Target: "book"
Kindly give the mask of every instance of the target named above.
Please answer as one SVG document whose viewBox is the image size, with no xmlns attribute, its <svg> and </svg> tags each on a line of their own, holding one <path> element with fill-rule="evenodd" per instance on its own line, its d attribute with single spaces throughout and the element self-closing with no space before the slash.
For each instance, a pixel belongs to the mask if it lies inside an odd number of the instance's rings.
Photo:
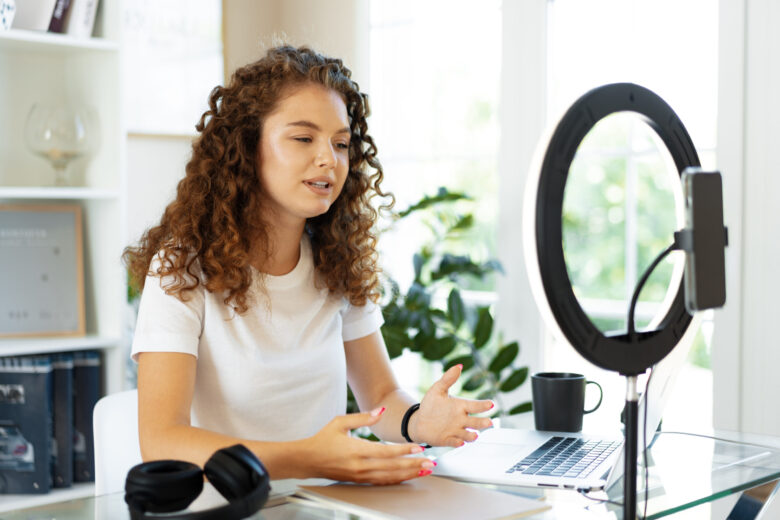
<svg viewBox="0 0 780 520">
<path fill-rule="evenodd" d="M 48 29 L 49 32 L 62 33 L 64 28 L 64 21 L 71 3 L 71 0 L 57 0 L 53 10 L 52 15 Z"/>
<path fill-rule="evenodd" d="M 52 448 L 54 461 L 53 476 L 53 487 L 58 488 L 71 487 L 73 479 L 73 374 L 73 355 L 69 353 L 52 354 L 53 380 L 54 393 L 53 398 L 54 407 L 53 414 L 54 442 Z"/>
<path fill-rule="evenodd" d="M 63 32 L 75 38 L 88 38 L 92 36 L 94 28 L 99 0 L 71 0 L 71 5 L 64 22 L 64 28 Z"/>
<path fill-rule="evenodd" d="M 16 13 L 12 24 L 12 28 L 40 31 L 47 31 L 50 24 L 55 5 L 57 0 L 25 0 L 16 3 Z"/>
<path fill-rule="evenodd" d="M 48 356 L 25 356 L 19 357 L 0 358 L 0 493 L 21 494 L 33 494 L 46 493 L 50 490 L 53 460 L 49 451 L 53 440 L 52 415 L 52 365 Z"/>
<path fill-rule="evenodd" d="M 498 520 L 520 518 L 548 510 L 551 506 L 542 501 L 526 498 L 440 477 L 429 476 L 410 480 L 398 485 L 379 486 L 347 483 L 340 483 L 322 486 L 302 485 L 288 501 L 304 503 L 317 507 L 326 507 L 381 520 L 402 519 L 450 520 L 454 518 L 478 518 L 482 520 Z"/>
<path fill-rule="evenodd" d="M 93 410 L 100 396 L 101 382 L 101 363 L 100 354 L 96 351 L 83 351 L 74 353 L 73 386 L 74 435 L 73 446 L 73 482 L 94 482 L 94 461 Z"/>
</svg>

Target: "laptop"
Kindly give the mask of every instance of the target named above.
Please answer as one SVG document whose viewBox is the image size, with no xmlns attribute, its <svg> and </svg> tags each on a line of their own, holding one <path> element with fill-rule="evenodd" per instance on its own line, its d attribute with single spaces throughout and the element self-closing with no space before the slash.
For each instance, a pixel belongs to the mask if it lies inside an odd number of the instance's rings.
<svg viewBox="0 0 780 520">
<path fill-rule="evenodd" d="M 481 432 L 477 441 L 449 451 L 437 458 L 434 475 L 465 481 L 491 484 L 574 489 L 588 491 L 610 488 L 623 474 L 623 432 L 616 432 L 614 436 L 593 436 L 586 433 L 552 432 L 506 428 L 491 428 Z M 660 422 L 663 410 L 672 392 L 674 382 L 687 356 L 691 342 L 682 343 L 653 368 L 648 387 L 641 397 L 639 404 L 639 428 L 641 429 L 647 401 L 645 395 L 650 395 L 645 434 L 649 445 Z M 643 438 L 640 430 L 638 450 L 641 459 Z"/>
</svg>

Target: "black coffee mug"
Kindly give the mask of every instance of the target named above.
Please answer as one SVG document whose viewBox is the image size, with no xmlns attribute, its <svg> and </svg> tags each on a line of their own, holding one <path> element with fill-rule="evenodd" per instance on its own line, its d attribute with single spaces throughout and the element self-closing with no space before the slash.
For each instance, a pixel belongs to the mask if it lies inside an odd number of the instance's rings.
<svg viewBox="0 0 780 520">
<path fill-rule="evenodd" d="M 599 384 L 594 381 L 588 381 L 582 374 L 555 372 L 543 372 L 532 375 L 532 392 L 534 416 L 536 429 L 544 431 L 579 432 L 582 428 L 584 414 L 592 413 L 600 406 L 603 396 L 603 391 Z M 593 384 L 598 387 L 600 394 L 598 402 L 591 410 L 584 410 L 585 392 L 587 384 Z"/>
</svg>

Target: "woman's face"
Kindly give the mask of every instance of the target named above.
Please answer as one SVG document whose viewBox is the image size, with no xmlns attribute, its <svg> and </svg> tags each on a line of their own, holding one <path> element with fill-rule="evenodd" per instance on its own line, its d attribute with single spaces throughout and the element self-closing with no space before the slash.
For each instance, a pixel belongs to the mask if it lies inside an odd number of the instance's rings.
<svg viewBox="0 0 780 520">
<path fill-rule="evenodd" d="M 258 149 L 258 159 L 260 180 L 267 197 L 265 202 L 275 217 L 285 219 L 294 224 L 326 212 L 339 195 L 347 178 L 350 136 L 349 122 L 345 102 L 339 93 L 319 85 L 307 84 L 297 88 L 289 95 L 281 100 L 276 109 L 265 119 Z"/>
</svg>

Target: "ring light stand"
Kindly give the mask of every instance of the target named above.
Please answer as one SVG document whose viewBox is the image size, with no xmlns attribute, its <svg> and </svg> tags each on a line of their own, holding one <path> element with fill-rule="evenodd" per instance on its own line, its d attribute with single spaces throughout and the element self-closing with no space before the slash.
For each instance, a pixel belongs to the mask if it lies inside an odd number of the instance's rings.
<svg viewBox="0 0 780 520">
<path fill-rule="evenodd" d="M 618 83 L 596 88 L 586 93 L 569 108 L 553 131 L 544 155 L 537 155 L 536 166 L 530 174 L 538 173 L 538 178 L 531 178 L 526 193 L 524 227 L 524 242 L 529 276 L 539 308 L 552 326 L 557 327 L 569 343 L 586 359 L 601 368 L 617 372 L 627 378 L 625 444 L 624 499 L 624 519 L 636 519 L 636 497 L 638 406 L 637 377 L 666 356 L 679 343 L 692 321 L 692 315 L 686 311 L 683 280 L 667 312 L 655 329 L 628 334 L 603 334 L 589 319 L 575 296 L 565 263 L 562 234 L 562 215 L 565 187 L 570 167 L 580 144 L 591 129 L 603 118 L 617 112 L 633 112 L 640 116 L 658 135 L 668 149 L 680 175 L 686 167 L 699 167 L 699 159 L 689 134 L 670 106 L 650 90 L 631 83 Z"/>
</svg>

